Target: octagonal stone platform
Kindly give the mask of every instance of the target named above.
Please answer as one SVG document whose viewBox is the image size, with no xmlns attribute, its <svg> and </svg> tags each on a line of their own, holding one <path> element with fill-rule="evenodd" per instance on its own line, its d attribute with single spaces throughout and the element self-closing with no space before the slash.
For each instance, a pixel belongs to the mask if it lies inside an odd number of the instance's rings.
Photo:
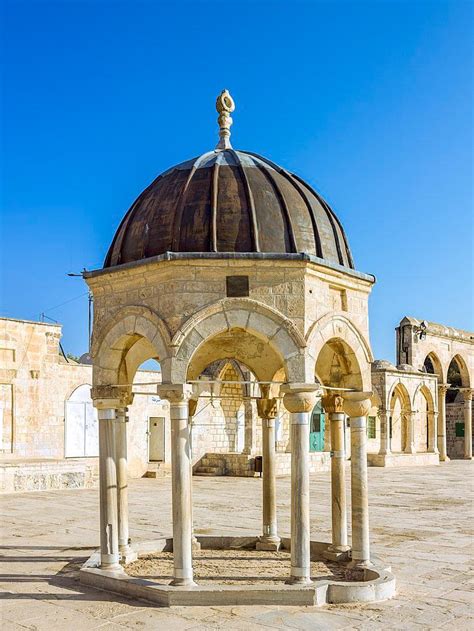
<svg viewBox="0 0 474 631">
<path fill-rule="evenodd" d="M 372 602 L 386 600 L 395 595 L 396 581 L 388 566 L 375 559 L 371 568 L 365 570 L 364 581 L 329 580 L 325 577 L 314 580 L 310 585 L 291 585 L 283 582 L 260 584 L 253 582 L 243 582 L 237 585 L 220 583 L 197 585 L 189 587 L 169 585 L 156 579 L 135 577 L 128 574 L 122 569 L 113 571 L 100 569 L 100 552 L 95 552 L 80 570 L 80 582 L 99 589 L 155 603 L 160 606 L 271 605 L 292 605 L 315 606 L 333 603 L 343 603 Z M 197 538 L 202 550 L 254 550 L 259 537 L 199 536 Z M 142 542 L 133 545 L 130 552 L 124 560 L 127 564 L 143 556 L 161 552 L 172 552 L 173 542 L 171 538 L 164 538 L 149 542 Z M 329 544 L 315 541 L 311 541 L 311 561 L 327 561 Z M 286 551 L 290 551 L 290 538 L 283 538 L 281 548 Z M 348 558 L 338 560 L 343 568 L 347 563 Z"/>
</svg>

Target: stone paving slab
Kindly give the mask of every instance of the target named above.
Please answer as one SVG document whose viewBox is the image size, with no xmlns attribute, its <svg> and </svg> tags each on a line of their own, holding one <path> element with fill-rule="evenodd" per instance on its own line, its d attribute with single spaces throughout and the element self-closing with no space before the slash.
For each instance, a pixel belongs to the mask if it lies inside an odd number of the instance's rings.
<svg viewBox="0 0 474 631">
<path fill-rule="evenodd" d="M 5 495 L 0 498 L 0 592 L 0 619 L 2 631 L 35 630 L 160 630 L 287 629 L 348 629 L 448 629 L 461 630 L 474 628 L 473 507 L 473 462 L 453 461 L 440 466 L 393 469 L 369 468 L 372 552 L 390 562 L 398 581 L 398 596 L 391 601 L 366 605 L 331 605 L 323 608 L 297 607 L 191 607 L 157 608 L 147 604 L 91 589 L 78 584 L 77 570 L 98 544 L 98 491 L 93 489 L 84 489 Z M 194 516 L 197 534 L 258 535 L 261 523 L 261 480 L 257 478 L 195 478 L 193 482 Z M 130 482 L 131 536 L 137 540 L 148 540 L 171 534 L 170 478 L 134 480 Z M 328 472 L 311 475 L 311 533 L 313 539 L 330 540 L 330 481 Z M 277 482 L 279 527 L 282 535 L 289 532 L 290 478 L 279 478 Z"/>
</svg>

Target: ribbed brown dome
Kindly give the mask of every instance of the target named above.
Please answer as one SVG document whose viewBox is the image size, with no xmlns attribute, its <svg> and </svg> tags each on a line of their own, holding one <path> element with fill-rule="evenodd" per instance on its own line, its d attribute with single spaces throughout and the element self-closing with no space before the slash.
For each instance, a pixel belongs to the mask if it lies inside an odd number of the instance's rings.
<svg viewBox="0 0 474 631">
<path fill-rule="evenodd" d="M 346 237 L 339 221 L 328 205 L 306 182 L 264 158 L 252 153 L 226 149 L 213 151 L 174 167 L 159 176 L 137 199 L 121 222 L 105 260 L 105 268 L 159 255 L 168 252 L 221 252 L 308 253 L 327 261 L 355 269 Z"/>
</svg>

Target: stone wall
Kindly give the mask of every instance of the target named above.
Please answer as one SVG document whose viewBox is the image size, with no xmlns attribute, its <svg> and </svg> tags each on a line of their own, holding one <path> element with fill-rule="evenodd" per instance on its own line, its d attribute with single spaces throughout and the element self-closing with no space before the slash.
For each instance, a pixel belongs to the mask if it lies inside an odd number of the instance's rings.
<svg viewBox="0 0 474 631">
<path fill-rule="evenodd" d="M 2 318 L 0 324 L 0 408 L 2 412 L 0 461 L 9 463 L 16 459 L 63 459 L 65 455 L 66 403 L 78 387 L 92 384 L 92 366 L 78 364 L 71 359 L 68 363 L 60 351 L 59 344 L 61 333 L 61 325 L 32 322 Z M 161 402 L 158 398 L 137 394 L 129 410 L 128 445 L 130 472 L 132 476 L 144 475 L 148 460 L 148 417 L 153 416 L 163 416 L 167 419 L 165 444 L 169 445 L 169 412 L 167 402 Z M 135 383 L 158 381 L 162 378 L 157 371 L 139 371 L 136 375 Z M 89 462 L 97 464 L 97 458 L 91 458 Z M 142 388 L 150 393 L 150 386 Z"/>
<path fill-rule="evenodd" d="M 464 403 L 461 395 L 458 394 L 455 401 L 446 405 L 446 427 L 447 453 L 449 458 L 454 459 L 460 459 L 464 458 L 464 437 L 456 437 L 456 423 L 461 423 L 464 427 Z M 473 403 L 473 417 L 474 415 L 474 401 Z M 473 446 L 474 444 L 474 434 L 473 436 Z"/>
</svg>

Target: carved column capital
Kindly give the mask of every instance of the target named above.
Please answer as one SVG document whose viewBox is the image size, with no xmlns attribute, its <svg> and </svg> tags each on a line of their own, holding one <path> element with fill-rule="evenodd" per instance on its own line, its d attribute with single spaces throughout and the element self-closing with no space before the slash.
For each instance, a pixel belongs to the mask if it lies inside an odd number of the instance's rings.
<svg viewBox="0 0 474 631">
<path fill-rule="evenodd" d="M 197 407 L 198 401 L 198 399 L 189 399 L 188 404 L 188 408 L 189 416 L 192 417 L 195 415 Z"/>
<path fill-rule="evenodd" d="M 277 398 L 263 398 L 263 397 L 256 400 L 258 416 L 263 419 L 275 419 L 277 415 Z"/>
<path fill-rule="evenodd" d="M 304 413 L 311 412 L 316 402 L 316 398 L 320 392 L 320 384 L 292 383 L 282 385 L 280 392 L 284 395 L 283 402 L 286 409 L 291 413 Z"/>
<path fill-rule="evenodd" d="M 91 396 L 94 406 L 99 409 L 112 408 L 121 408 L 131 404 L 133 400 L 133 395 L 127 388 L 111 385 L 98 385 L 91 388 Z"/>
<path fill-rule="evenodd" d="M 157 393 L 161 399 L 166 399 L 172 404 L 182 403 L 190 401 L 193 395 L 193 387 L 189 384 L 161 384 L 157 386 Z"/>
<path fill-rule="evenodd" d="M 342 395 L 338 393 L 329 393 L 322 397 L 322 404 L 325 411 L 329 414 L 344 414 L 344 400 Z"/>
<path fill-rule="evenodd" d="M 468 388 L 461 389 L 461 392 L 463 399 L 465 403 L 468 402 L 472 401 L 474 393 L 474 390 L 469 388 Z"/>
<path fill-rule="evenodd" d="M 450 389 L 451 385 L 452 384 L 438 384 L 438 392 L 439 396 L 445 397 L 445 396 L 447 392 Z"/>
<path fill-rule="evenodd" d="M 362 417 L 367 416 L 372 406 L 371 396 L 372 398 L 372 392 L 348 392 L 344 394 L 344 412 L 350 417 Z"/>
</svg>

